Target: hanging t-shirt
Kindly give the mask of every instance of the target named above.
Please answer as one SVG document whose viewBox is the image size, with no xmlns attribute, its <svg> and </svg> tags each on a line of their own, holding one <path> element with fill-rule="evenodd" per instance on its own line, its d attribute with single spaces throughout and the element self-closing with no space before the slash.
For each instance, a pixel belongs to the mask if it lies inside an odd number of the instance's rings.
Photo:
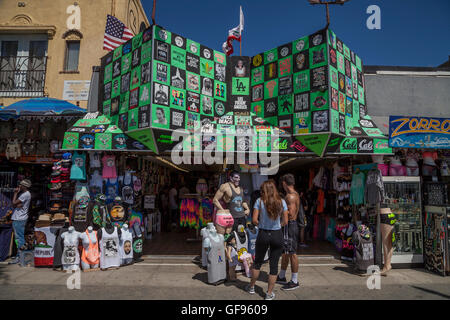
<svg viewBox="0 0 450 320">
<path fill-rule="evenodd" d="M 98 152 L 93 152 L 95 153 L 90 153 L 90 167 L 93 168 L 99 168 L 101 167 L 100 158 L 100 153 Z"/>
<path fill-rule="evenodd" d="M 135 223 L 132 228 L 131 227 L 133 238 L 133 255 L 134 259 L 139 259 L 143 254 L 143 240 L 142 233 L 139 226 Z"/>
<path fill-rule="evenodd" d="M 36 148 L 36 155 L 41 156 L 43 157 L 48 155 L 50 150 L 49 142 L 41 141 L 37 143 Z"/>
<path fill-rule="evenodd" d="M 100 189 L 100 193 L 103 187 L 103 179 L 101 175 L 100 175 L 98 170 L 95 170 L 93 174 L 91 175 L 90 184 L 91 187 L 96 187 Z"/>
<path fill-rule="evenodd" d="M 36 140 L 37 135 L 38 137 L 40 121 L 38 120 L 33 120 L 28 122 L 26 134 L 26 139 Z"/>
<path fill-rule="evenodd" d="M 71 221 L 71 225 L 74 226 L 75 230 L 78 232 L 85 232 L 88 226 L 92 226 L 93 214 L 92 215 L 93 208 L 93 204 L 91 203 L 87 206 L 81 205 L 77 203 L 74 207 Z"/>
<path fill-rule="evenodd" d="M 118 196 L 119 192 L 119 184 L 117 179 L 113 180 L 109 179 L 106 181 L 105 190 L 105 194 L 107 199 L 106 202 L 107 204 L 111 203 L 114 199 L 114 198 Z"/>
<path fill-rule="evenodd" d="M 350 205 L 359 205 L 364 204 L 364 200 L 365 180 L 365 176 L 363 172 L 361 172 L 353 174 L 352 178 L 350 194 Z"/>
<path fill-rule="evenodd" d="M 118 228 L 114 226 L 114 230 L 110 235 L 105 228 L 101 228 L 101 234 L 100 247 L 101 251 L 100 258 L 100 268 L 105 269 L 112 267 L 120 267 L 119 241 Z"/>
<path fill-rule="evenodd" d="M 77 200 L 77 201 L 84 197 L 90 197 L 87 183 L 85 183 L 77 182 L 77 183 L 75 187 L 75 200 Z"/>
<path fill-rule="evenodd" d="M 122 201 L 127 204 L 132 205 L 134 204 L 134 199 L 133 182 L 133 178 L 134 178 L 129 171 L 126 171 L 124 175 L 124 176 L 119 179 L 122 183 L 122 188 L 121 193 Z"/>
<path fill-rule="evenodd" d="M 126 222 L 128 217 L 127 210 L 124 206 L 116 204 L 110 204 L 109 207 L 109 214 L 111 221 L 114 226 L 121 227 Z"/>
<path fill-rule="evenodd" d="M 75 180 L 86 180 L 86 171 L 85 167 L 86 163 L 86 155 L 84 154 L 79 154 L 78 152 L 74 152 L 73 156 L 72 157 L 72 165 L 70 179 Z"/>
<path fill-rule="evenodd" d="M 8 121 L 2 121 L 0 127 L 0 137 L 10 137 L 12 132 L 13 126 L 12 122 L 10 120 Z"/>
<path fill-rule="evenodd" d="M 11 133 L 10 138 L 15 139 L 19 139 L 17 140 L 22 141 L 25 139 L 25 135 L 27 130 L 27 121 L 23 120 L 16 120 L 15 125 L 14 123 L 13 129 Z"/>
<path fill-rule="evenodd" d="M 117 178 L 117 172 L 115 162 L 115 156 L 111 155 L 105 155 L 102 159 L 103 164 L 103 168 L 102 175 L 104 179 Z"/>
<path fill-rule="evenodd" d="M 44 122 L 40 124 L 39 133 L 40 139 L 42 140 L 49 141 L 50 139 L 53 126 L 52 122 L 50 121 L 44 121 Z"/>
</svg>

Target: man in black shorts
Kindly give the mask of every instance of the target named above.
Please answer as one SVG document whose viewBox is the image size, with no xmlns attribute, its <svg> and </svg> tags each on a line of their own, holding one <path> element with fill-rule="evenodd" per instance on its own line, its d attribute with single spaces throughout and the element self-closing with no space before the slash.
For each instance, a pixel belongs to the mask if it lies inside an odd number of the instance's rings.
<svg viewBox="0 0 450 320">
<path fill-rule="evenodd" d="M 282 259 L 280 272 L 277 278 L 277 283 L 284 284 L 284 286 L 280 289 L 289 291 L 299 288 L 298 279 L 298 260 L 296 252 L 297 252 L 298 237 L 299 233 L 297 219 L 298 211 L 299 213 L 300 199 L 299 194 L 294 190 L 295 182 L 295 177 L 291 174 L 287 174 L 281 177 L 281 184 L 286 193 L 285 199 L 288 209 L 288 224 L 283 227 L 284 242 Z M 292 280 L 287 283 L 285 275 L 289 262 L 291 262 Z"/>
</svg>

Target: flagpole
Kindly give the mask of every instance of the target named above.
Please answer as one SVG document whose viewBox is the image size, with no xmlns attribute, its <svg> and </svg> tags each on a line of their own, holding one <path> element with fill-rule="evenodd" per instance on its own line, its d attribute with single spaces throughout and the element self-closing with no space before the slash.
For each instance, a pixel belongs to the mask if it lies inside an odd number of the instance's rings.
<svg viewBox="0 0 450 320">
<path fill-rule="evenodd" d="M 240 56 L 242 56 L 242 30 L 240 29 L 240 40 L 241 38 L 240 43 Z M 240 26 L 241 29 L 242 27 L 241 23 L 244 21 L 241 21 L 242 19 L 242 6 L 240 6 Z"/>
<path fill-rule="evenodd" d="M 153 0 L 152 16 L 152 25 L 155 25 L 155 18 L 156 4 L 156 0 Z"/>
</svg>

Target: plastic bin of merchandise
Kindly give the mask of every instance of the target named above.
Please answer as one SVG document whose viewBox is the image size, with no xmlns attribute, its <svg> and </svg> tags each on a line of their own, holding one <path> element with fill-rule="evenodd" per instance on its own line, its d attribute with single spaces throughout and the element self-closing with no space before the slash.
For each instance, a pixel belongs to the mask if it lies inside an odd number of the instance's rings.
<svg viewBox="0 0 450 320">
<path fill-rule="evenodd" d="M 423 246 L 422 217 L 421 190 L 421 182 L 420 177 L 392 176 L 387 177 L 383 177 L 385 192 L 385 200 L 384 204 L 388 206 L 396 214 L 397 222 L 395 225 L 395 236 L 396 240 L 394 244 L 394 251 L 392 259 L 392 264 L 423 264 Z"/>
</svg>

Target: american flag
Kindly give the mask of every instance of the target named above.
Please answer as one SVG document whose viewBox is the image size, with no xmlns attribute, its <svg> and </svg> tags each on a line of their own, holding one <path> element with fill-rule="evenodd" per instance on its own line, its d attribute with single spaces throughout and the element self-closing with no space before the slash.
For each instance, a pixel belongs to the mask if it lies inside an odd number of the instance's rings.
<svg viewBox="0 0 450 320">
<path fill-rule="evenodd" d="M 117 18 L 107 14 L 107 20 L 105 32 L 104 37 L 104 42 L 103 49 L 110 51 L 118 47 L 123 43 L 134 37 L 133 32 L 129 29 Z"/>
</svg>

